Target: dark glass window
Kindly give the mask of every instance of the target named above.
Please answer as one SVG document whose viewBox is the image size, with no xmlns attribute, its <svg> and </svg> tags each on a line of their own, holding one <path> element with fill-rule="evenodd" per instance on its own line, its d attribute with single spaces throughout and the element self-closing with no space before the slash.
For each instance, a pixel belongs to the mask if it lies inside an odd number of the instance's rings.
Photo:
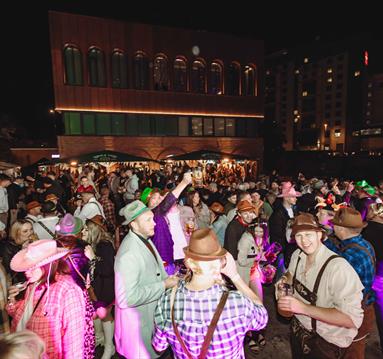
<svg viewBox="0 0 383 359">
<path fill-rule="evenodd" d="M 154 88 L 155 90 L 166 91 L 169 89 L 169 77 L 168 62 L 167 58 L 163 55 L 157 55 L 154 60 L 154 70 L 153 74 L 154 78 Z"/>
<path fill-rule="evenodd" d="M 189 118 L 185 116 L 181 116 L 179 117 L 178 118 L 178 135 L 181 136 L 189 136 Z"/>
<path fill-rule="evenodd" d="M 95 118 L 95 114 L 93 113 L 84 113 L 82 116 L 83 130 L 83 134 L 86 135 L 95 135 L 96 133 Z"/>
<path fill-rule="evenodd" d="M 127 60 L 126 56 L 122 51 L 118 50 L 117 50 L 113 52 L 112 57 L 112 87 L 117 88 L 126 88 L 128 87 L 127 78 Z"/>
<path fill-rule="evenodd" d="M 147 57 L 144 53 L 140 51 L 135 54 L 133 62 L 134 74 L 134 88 L 140 90 L 147 90 L 149 87 L 149 62 Z"/>
<path fill-rule="evenodd" d="M 174 62 L 174 91 L 179 91 L 183 92 L 187 91 L 187 66 L 186 61 L 182 58 L 176 58 Z"/>
<path fill-rule="evenodd" d="M 76 112 L 65 112 L 64 115 L 65 133 L 68 135 L 80 135 L 82 131 L 81 130 L 81 118 L 80 113 Z"/>
<path fill-rule="evenodd" d="M 111 130 L 112 135 L 125 135 L 125 116 L 122 114 L 112 114 L 111 117 L 111 126 L 112 132 Z"/>
<path fill-rule="evenodd" d="M 223 93 L 223 72 L 221 64 L 217 62 L 213 62 L 211 63 L 210 72 L 210 89 L 209 93 L 214 94 L 218 94 L 218 95 Z"/>
<path fill-rule="evenodd" d="M 204 136 L 212 136 L 214 135 L 213 122 L 213 118 L 204 118 L 203 123 L 203 128 L 204 126 L 203 132 Z"/>
<path fill-rule="evenodd" d="M 89 73 L 89 82 L 90 86 L 101 87 L 106 87 L 105 65 L 104 54 L 100 49 L 96 48 L 91 48 L 88 53 Z"/>
<path fill-rule="evenodd" d="M 110 114 L 98 113 L 96 115 L 96 131 L 97 135 L 110 135 L 111 133 L 111 118 Z"/>
<path fill-rule="evenodd" d="M 217 136 L 225 136 L 225 119 L 223 118 L 215 118 L 214 121 L 214 135 Z"/>
<path fill-rule="evenodd" d="M 127 118 L 126 127 L 126 134 L 129 136 L 138 136 L 138 124 L 139 120 L 137 115 L 135 114 L 128 114 L 126 120 Z"/>
<path fill-rule="evenodd" d="M 83 85 L 82 62 L 82 57 L 81 53 L 79 49 L 73 46 L 66 46 L 64 49 L 64 56 L 65 74 L 64 83 L 68 85 Z"/>
<path fill-rule="evenodd" d="M 225 122 L 225 128 L 226 136 L 233 137 L 234 137 L 236 132 L 235 121 L 234 119 L 227 118 Z"/>
<path fill-rule="evenodd" d="M 227 70 L 226 83 L 226 93 L 227 95 L 238 96 L 240 92 L 240 67 L 238 63 L 233 62 L 228 66 Z"/>
<path fill-rule="evenodd" d="M 202 61 L 198 60 L 195 60 L 192 65 L 192 91 L 198 93 L 205 93 L 206 79 L 206 70 L 205 65 Z"/>
<path fill-rule="evenodd" d="M 149 115 L 139 116 L 138 127 L 140 136 L 150 136 L 151 134 L 151 119 Z"/>
</svg>

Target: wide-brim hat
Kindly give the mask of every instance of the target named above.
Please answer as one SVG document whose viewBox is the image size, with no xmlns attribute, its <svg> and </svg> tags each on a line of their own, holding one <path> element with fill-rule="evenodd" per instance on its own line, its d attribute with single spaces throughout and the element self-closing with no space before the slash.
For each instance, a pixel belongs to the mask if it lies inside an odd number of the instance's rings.
<svg viewBox="0 0 383 359">
<path fill-rule="evenodd" d="M 28 211 L 32 209 L 37 208 L 43 206 L 37 201 L 32 201 L 28 203 L 27 203 L 26 207 L 27 211 Z"/>
<path fill-rule="evenodd" d="M 69 213 L 67 213 L 59 222 L 57 226 L 56 225 L 56 230 L 57 234 L 64 236 L 69 235 L 76 235 L 80 233 L 83 227 L 83 223 L 81 219 L 77 217 L 75 217 Z"/>
<path fill-rule="evenodd" d="M 218 202 L 213 202 L 211 206 L 208 208 L 213 212 L 219 214 L 224 214 L 225 212 L 223 205 Z"/>
<path fill-rule="evenodd" d="M 300 197 L 302 194 L 300 192 L 296 191 L 293 185 L 291 185 L 282 188 L 282 193 L 277 196 L 277 197 L 281 198 L 286 197 Z"/>
<path fill-rule="evenodd" d="M 53 193 L 48 194 L 45 198 L 45 201 L 52 201 L 60 199 Z"/>
<path fill-rule="evenodd" d="M 359 229 L 363 228 L 367 226 L 367 223 L 364 223 L 361 215 L 360 212 L 352 208 L 346 207 L 344 208 L 340 208 L 336 213 L 334 217 L 334 218 L 329 222 L 335 225 L 348 228 Z"/>
<path fill-rule="evenodd" d="M 104 217 L 101 215 L 98 214 L 93 217 L 87 220 L 95 224 L 101 228 L 105 231 L 107 231 L 107 229 Z"/>
<path fill-rule="evenodd" d="M 189 258 L 200 261 L 210 261 L 219 259 L 223 258 L 227 254 L 227 250 L 222 247 L 214 231 L 208 228 L 201 229 L 195 230 L 192 234 L 190 238 L 189 245 L 183 249 L 185 254 L 185 258 Z"/>
<path fill-rule="evenodd" d="M 70 251 L 64 248 L 57 248 L 57 242 L 54 240 L 39 240 L 29 244 L 27 248 L 20 250 L 12 259 L 10 263 L 10 267 L 13 271 L 18 272 L 23 272 L 43 266 L 52 262 L 67 255 Z"/>
<path fill-rule="evenodd" d="M 297 216 L 296 216 L 292 225 L 292 229 L 291 236 L 294 237 L 298 232 L 307 231 L 313 231 L 320 232 L 324 235 L 324 231 L 316 220 L 314 216 L 308 213 L 303 213 Z"/>
<path fill-rule="evenodd" d="M 126 220 L 121 224 L 126 225 L 130 223 L 142 214 L 150 210 L 143 202 L 139 200 L 136 200 L 128 204 L 119 211 L 119 215 L 125 217 Z"/>
<path fill-rule="evenodd" d="M 246 200 L 241 200 L 237 206 L 237 210 L 239 213 L 242 212 L 256 212 L 256 208 L 250 201 Z"/>
</svg>

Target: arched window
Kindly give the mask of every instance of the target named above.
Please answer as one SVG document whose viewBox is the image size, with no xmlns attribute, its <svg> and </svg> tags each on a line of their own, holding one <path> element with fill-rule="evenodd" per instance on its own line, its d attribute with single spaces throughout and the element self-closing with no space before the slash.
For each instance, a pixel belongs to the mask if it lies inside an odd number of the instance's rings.
<svg viewBox="0 0 383 359">
<path fill-rule="evenodd" d="M 104 53 L 100 49 L 96 48 L 91 48 L 88 53 L 89 73 L 89 80 L 90 86 L 101 87 L 106 87 L 105 64 Z"/>
<path fill-rule="evenodd" d="M 210 89 L 209 93 L 212 94 L 223 94 L 223 79 L 222 72 L 223 74 L 222 65 L 218 62 L 215 61 L 211 63 L 210 70 Z"/>
<path fill-rule="evenodd" d="M 186 62 L 183 58 L 179 57 L 177 57 L 174 62 L 174 91 L 183 91 L 183 92 L 187 91 L 187 66 Z"/>
<path fill-rule="evenodd" d="M 153 72 L 154 80 L 154 89 L 156 90 L 167 91 L 169 88 L 169 75 L 168 62 L 167 58 L 163 55 L 157 55 L 154 59 L 154 74 Z"/>
<path fill-rule="evenodd" d="M 240 94 L 240 66 L 237 62 L 232 62 L 228 67 L 228 69 L 226 79 L 227 80 L 226 85 L 226 94 L 229 95 L 235 96 Z"/>
<path fill-rule="evenodd" d="M 191 80 L 192 84 L 192 91 L 196 93 L 205 93 L 206 91 L 206 67 L 203 61 L 201 60 L 195 60 L 192 65 L 192 72 L 191 76 L 192 76 Z"/>
<path fill-rule="evenodd" d="M 246 96 L 256 96 L 256 70 L 254 66 L 250 65 L 246 65 L 243 71 L 243 89 L 242 94 Z"/>
<path fill-rule="evenodd" d="M 82 54 L 78 48 L 74 46 L 69 45 L 64 48 L 64 56 L 65 74 L 64 83 L 68 85 L 83 85 L 82 61 Z"/>
<path fill-rule="evenodd" d="M 144 52 L 140 51 L 135 54 L 133 61 L 134 75 L 134 87 L 135 89 L 144 90 L 149 88 L 149 62 L 147 57 Z"/>
<path fill-rule="evenodd" d="M 120 50 L 115 50 L 112 54 L 112 87 L 117 88 L 127 88 L 127 58 L 125 54 Z"/>
</svg>

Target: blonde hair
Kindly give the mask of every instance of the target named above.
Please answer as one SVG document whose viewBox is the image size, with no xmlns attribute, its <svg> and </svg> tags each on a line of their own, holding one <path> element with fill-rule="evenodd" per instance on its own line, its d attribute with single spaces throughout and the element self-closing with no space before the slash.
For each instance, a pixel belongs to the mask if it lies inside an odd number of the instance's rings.
<svg viewBox="0 0 383 359">
<path fill-rule="evenodd" d="M 369 206 L 369 210 L 370 210 L 373 217 L 377 216 L 382 218 L 383 220 L 383 203 L 374 203 Z"/>
<path fill-rule="evenodd" d="M 30 224 L 33 230 L 33 226 L 29 221 L 22 219 L 20 220 L 15 221 L 11 227 L 10 231 L 10 235 L 9 235 L 11 239 L 15 240 L 19 237 L 21 229 L 24 224 Z"/>
<path fill-rule="evenodd" d="M 25 330 L 26 331 L 15 332 L 17 333 L 8 334 L 0 336 L 0 359 L 41 359 L 45 350 L 45 343 L 38 335 L 31 331 Z"/>
<path fill-rule="evenodd" d="M 103 241 L 110 242 L 113 246 L 114 248 L 114 242 L 112 236 L 106 231 L 98 225 L 90 220 L 86 220 L 86 225 L 88 229 L 88 236 L 87 240 L 91 246 L 94 251 L 96 251 L 97 244 L 101 241 Z"/>
</svg>

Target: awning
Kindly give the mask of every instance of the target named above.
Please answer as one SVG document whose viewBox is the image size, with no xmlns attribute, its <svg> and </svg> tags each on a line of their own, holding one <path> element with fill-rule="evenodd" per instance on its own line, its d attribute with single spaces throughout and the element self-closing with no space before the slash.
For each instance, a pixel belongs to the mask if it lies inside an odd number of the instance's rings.
<svg viewBox="0 0 383 359">
<path fill-rule="evenodd" d="M 225 159 L 234 160 L 247 160 L 250 158 L 249 157 L 242 155 L 234 154 L 230 154 L 222 152 L 213 151 L 207 150 L 200 150 L 198 151 L 194 151 L 192 152 L 179 155 L 170 156 L 163 159 L 164 160 L 182 161 L 183 160 L 221 160 Z"/>
<path fill-rule="evenodd" d="M 68 157 L 60 160 L 61 163 L 69 163 L 75 161 L 78 163 L 103 162 L 147 162 L 152 161 L 156 162 L 155 160 L 148 158 L 142 157 L 120 152 L 114 151 L 105 150 L 101 151 L 84 154 L 77 156 Z"/>
</svg>

